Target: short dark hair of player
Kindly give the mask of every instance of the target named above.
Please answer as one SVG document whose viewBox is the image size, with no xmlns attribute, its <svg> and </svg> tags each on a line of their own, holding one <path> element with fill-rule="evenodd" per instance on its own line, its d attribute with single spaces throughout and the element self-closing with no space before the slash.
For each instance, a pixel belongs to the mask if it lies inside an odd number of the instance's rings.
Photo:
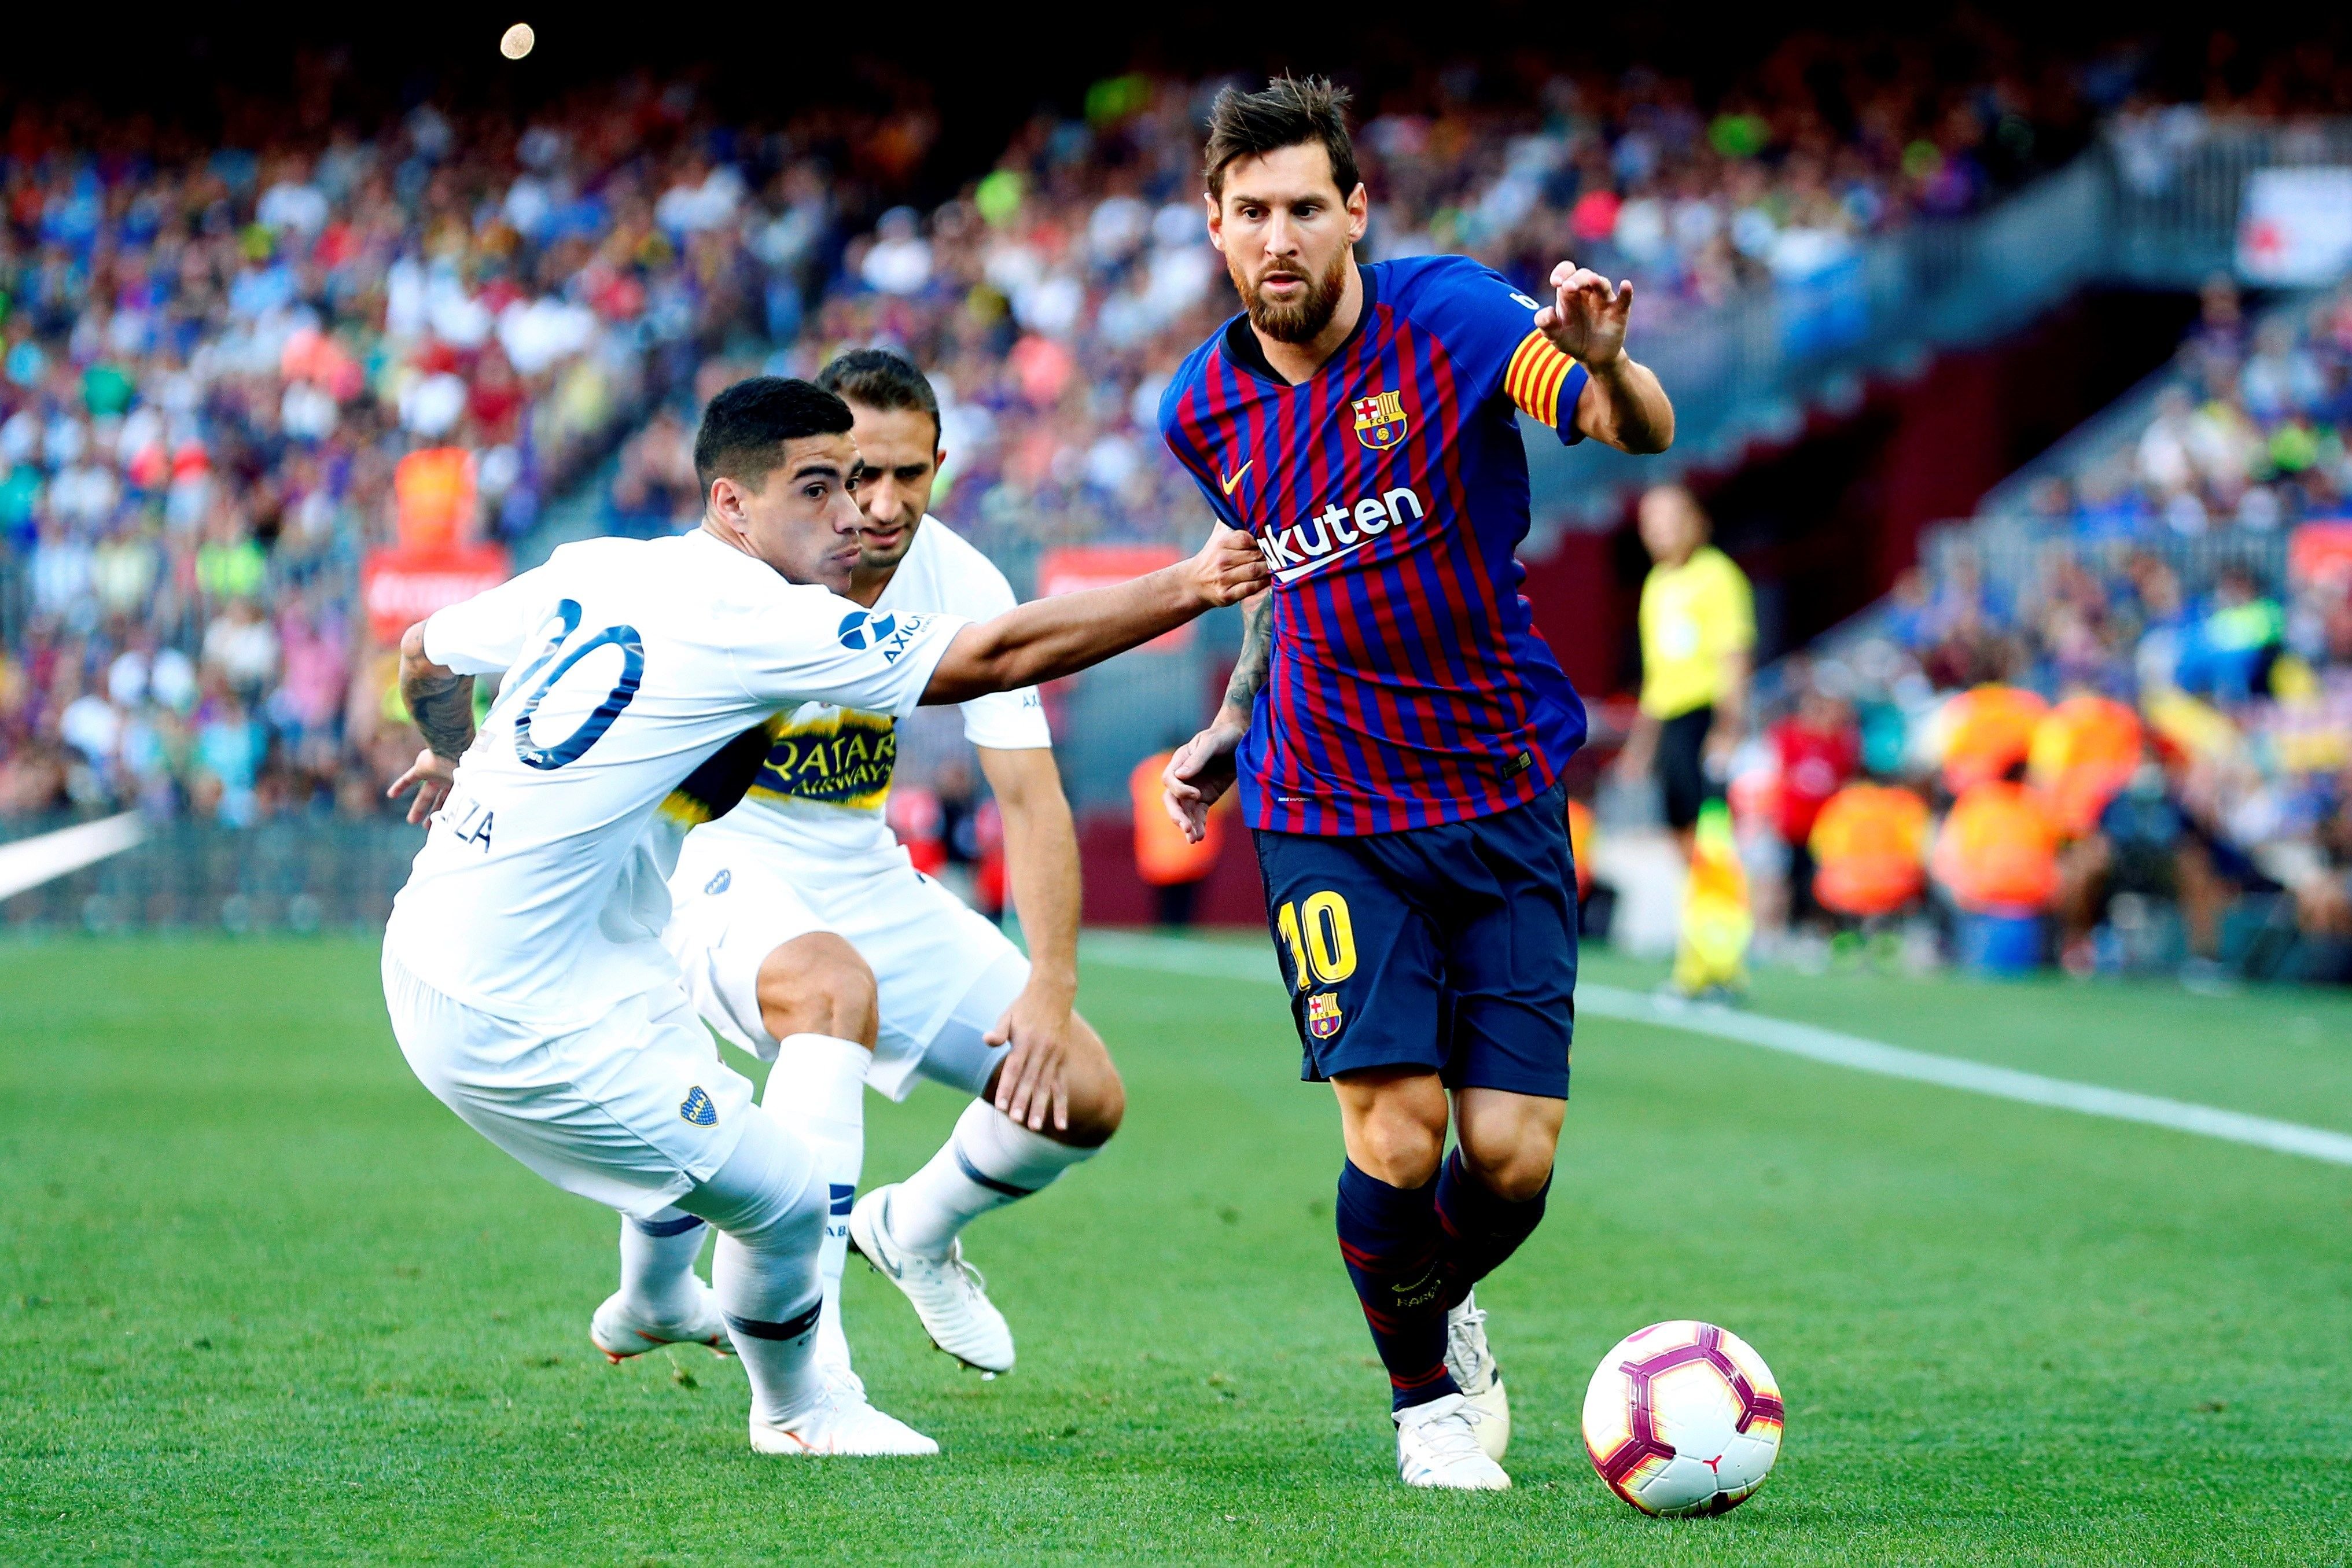
<svg viewBox="0 0 2352 1568">
<path fill-rule="evenodd" d="M 935 390 L 926 376 L 907 356 L 887 348 L 874 347 L 849 351 L 835 357 L 820 371 L 814 384 L 848 401 L 877 411 L 913 410 L 928 415 L 934 425 L 934 447 L 939 445 L 941 428 L 939 405 Z"/>
<path fill-rule="evenodd" d="M 1210 195 L 1221 201 L 1226 168 L 1237 160 L 1260 156 L 1291 146 L 1318 142 L 1327 153 L 1336 184 L 1344 200 L 1361 181 L 1344 113 L 1351 93 L 1319 76 L 1300 79 L 1286 75 L 1272 79 L 1263 92 L 1244 93 L 1228 85 L 1218 92 L 1210 112 L 1202 170 Z"/>
<path fill-rule="evenodd" d="M 805 380 L 761 375 L 735 383 L 712 398 L 702 417 L 695 442 L 694 458 L 698 479 L 706 499 L 715 478 L 727 477 L 758 490 L 783 459 L 783 445 L 791 440 L 819 435 L 846 435 L 855 422 L 847 405 L 836 394 Z"/>
</svg>

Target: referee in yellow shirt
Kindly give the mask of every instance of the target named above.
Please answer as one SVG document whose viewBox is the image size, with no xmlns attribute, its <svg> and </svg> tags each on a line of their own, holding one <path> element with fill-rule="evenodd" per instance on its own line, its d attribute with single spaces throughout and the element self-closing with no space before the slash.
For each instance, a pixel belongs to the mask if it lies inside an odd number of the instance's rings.
<svg viewBox="0 0 2352 1568">
<path fill-rule="evenodd" d="M 1694 826 L 1706 799 L 1721 796 L 1747 711 L 1755 633 L 1751 588 L 1740 568 L 1708 542 L 1709 521 L 1689 491 L 1677 484 L 1646 491 L 1639 506 L 1639 531 L 1654 564 L 1644 582 L 1638 613 L 1643 670 L 1639 715 L 1620 759 L 1621 776 L 1633 782 L 1654 771 L 1663 788 L 1667 820 L 1686 859 L 1692 848 Z"/>
</svg>

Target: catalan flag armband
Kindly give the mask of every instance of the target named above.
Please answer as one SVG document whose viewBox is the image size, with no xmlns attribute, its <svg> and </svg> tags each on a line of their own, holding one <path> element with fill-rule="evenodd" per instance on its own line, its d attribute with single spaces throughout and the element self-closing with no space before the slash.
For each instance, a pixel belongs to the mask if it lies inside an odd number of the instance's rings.
<svg viewBox="0 0 2352 1568">
<path fill-rule="evenodd" d="M 1576 360 L 1554 347 L 1540 331 L 1530 331 L 1513 352 L 1504 376 L 1504 389 L 1520 410 L 1555 430 L 1564 430 L 1564 422 L 1573 416 L 1573 405 L 1562 405 L 1561 394 L 1577 367 Z M 1575 377 L 1576 384 L 1580 390 L 1582 377 Z"/>
</svg>

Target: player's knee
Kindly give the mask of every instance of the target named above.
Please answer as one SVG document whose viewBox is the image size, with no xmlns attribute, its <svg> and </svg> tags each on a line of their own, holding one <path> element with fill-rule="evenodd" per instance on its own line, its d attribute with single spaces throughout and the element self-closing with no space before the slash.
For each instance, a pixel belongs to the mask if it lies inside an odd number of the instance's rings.
<svg viewBox="0 0 2352 1568">
<path fill-rule="evenodd" d="M 1359 1132 L 1358 1163 L 1366 1173 L 1391 1185 L 1404 1188 L 1420 1188 L 1434 1176 L 1444 1151 L 1444 1130 L 1442 1124 L 1433 1129 L 1423 1119 L 1402 1110 L 1367 1117 Z"/>
<path fill-rule="evenodd" d="M 1334 1081 L 1341 1109 L 1343 1138 L 1350 1161 L 1364 1173 L 1391 1186 L 1419 1188 L 1434 1176 L 1444 1151 L 1449 1109 L 1445 1091 L 1434 1072 L 1373 1069 L 1339 1075 Z"/>
<path fill-rule="evenodd" d="M 1540 1194 L 1550 1178 L 1556 1155 L 1553 1140 L 1538 1135 L 1538 1130 L 1529 1128 L 1522 1135 L 1507 1140 L 1486 1140 L 1465 1136 L 1461 1145 L 1464 1163 L 1470 1176 L 1507 1202 L 1524 1202 Z"/>
<path fill-rule="evenodd" d="M 1123 1082 L 1098 1036 L 1080 1018 L 1072 1019 L 1076 1037 L 1074 1053 L 1079 1059 L 1069 1075 L 1068 1126 L 1065 1129 L 1048 1128 L 1048 1135 L 1071 1147 L 1092 1148 L 1107 1142 L 1121 1124 L 1127 1104 Z"/>
<path fill-rule="evenodd" d="M 763 1026 L 778 1040 L 801 1032 L 827 1035 L 874 1047 L 878 1030 L 878 1005 L 876 981 L 870 967 L 849 942 L 832 931 L 810 932 L 779 946 L 765 958 L 758 974 L 758 994 Z"/>
</svg>

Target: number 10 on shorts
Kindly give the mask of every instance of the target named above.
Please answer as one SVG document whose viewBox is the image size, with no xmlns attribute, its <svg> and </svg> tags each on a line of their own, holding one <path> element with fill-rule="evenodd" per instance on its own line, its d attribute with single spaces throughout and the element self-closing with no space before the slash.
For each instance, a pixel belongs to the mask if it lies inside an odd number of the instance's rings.
<svg viewBox="0 0 2352 1568">
<path fill-rule="evenodd" d="M 1306 991 L 1318 983 L 1334 986 L 1352 975 L 1357 966 L 1357 952 L 1349 909 L 1345 899 L 1336 891 L 1327 890 L 1313 894 L 1299 903 L 1284 902 L 1276 913 L 1277 931 L 1289 954 L 1297 990 Z"/>
</svg>

